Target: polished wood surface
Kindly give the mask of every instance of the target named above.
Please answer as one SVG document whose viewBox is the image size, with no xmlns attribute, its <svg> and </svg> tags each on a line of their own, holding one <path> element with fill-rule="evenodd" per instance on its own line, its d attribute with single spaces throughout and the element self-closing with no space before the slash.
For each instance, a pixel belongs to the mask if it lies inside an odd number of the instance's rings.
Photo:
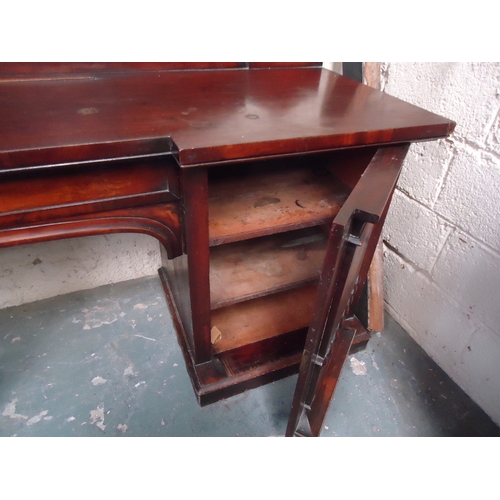
<svg viewBox="0 0 500 500">
<path fill-rule="evenodd" d="M 175 152 L 182 166 L 280 154 L 293 154 L 337 148 L 430 139 L 447 135 L 453 130 L 453 122 L 324 69 L 312 67 L 301 68 L 168 71 L 143 71 L 120 73 L 98 72 L 71 79 L 28 81 L 0 81 L 0 168 L 4 169 L 171 151 Z"/>
<path fill-rule="evenodd" d="M 45 241 L 64 238 L 122 232 L 136 232 L 148 234 L 159 240 L 171 258 L 182 254 L 182 244 L 180 231 L 179 204 L 180 197 L 176 163 L 170 154 L 146 158 L 113 160 L 58 166 L 47 165 L 24 170 L 14 169 L 0 171 L 0 247 Z"/>
<path fill-rule="evenodd" d="M 305 340 L 324 323 L 340 331 L 343 344 L 333 350 L 341 362 L 351 343 L 361 345 L 370 335 L 354 317 L 348 318 L 355 335 L 344 335 L 343 318 L 359 299 L 376 244 L 395 184 L 394 161 L 400 166 L 402 144 L 448 136 L 455 123 L 319 67 L 318 63 L 53 63 L 0 63 L 0 247 L 70 237 L 128 231 L 142 232 L 156 237 L 161 243 L 162 267 L 159 271 L 195 393 L 200 404 L 206 404 L 294 373 L 311 359 Z M 333 383 L 319 381 L 318 415 L 310 415 L 315 434 L 338 376 L 334 368 Z M 337 280 L 334 270 L 340 248 L 348 248 L 352 256 L 340 266 L 343 282 Z M 358 221 L 375 226 L 357 241 Z M 339 241 L 324 238 L 332 226 Z M 298 393 L 304 389 L 302 367 Z"/>
<path fill-rule="evenodd" d="M 11 63 L 0 63 L 0 80 L 18 80 L 69 79 L 85 75 L 92 76 L 97 72 L 102 73 L 134 72 L 155 71 L 207 70 L 246 68 L 250 63 L 224 62 L 113 62 L 82 62 L 52 63 L 43 62 L 19 63 L 9 62 Z"/>
<path fill-rule="evenodd" d="M 175 71 L 200 70 L 211 70 L 255 68 L 259 69 L 280 68 L 321 67 L 322 63 L 318 62 L 212 62 L 85 62 L 49 63 L 45 62 L 23 63 L 17 63 L 13 62 L 5 63 L 0 62 L 0 80 L 28 79 L 33 80 L 64 78 L 68 79 L 85 74 L 89 75 L 98 72 L 114 72 Z"/>
<path fill-rule="evenodd" d="M 308 332 L 286 433 L 287 436 L 318 436 L 337 384 L 341 369 L 354 339 L 355 332 L 350 332 L 346 321 L 352 317 L 370 266 L 403 162 L 409 147 L 408 145 L 380 148 L 332 224 L 325 258 L 318 288 L 318 295 Z M 376 192 L 372 186 L 377 186 Z"/>
</svg>

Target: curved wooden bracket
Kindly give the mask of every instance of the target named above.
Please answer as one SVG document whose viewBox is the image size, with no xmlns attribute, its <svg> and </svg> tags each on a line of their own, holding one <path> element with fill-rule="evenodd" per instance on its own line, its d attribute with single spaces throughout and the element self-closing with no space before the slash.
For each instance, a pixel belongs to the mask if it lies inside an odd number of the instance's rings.
<svg viewBox="0 0 500 500">
<path fill-rule="evenodd" d="M 138 207 L 132 210 L 117 210 L 56 220 L 40 224 L 15 227 L 0 229 L 0 248 L 25 244 L 69 238 L 116 233 L 130 232 L 147 234 L 155 238 L 162 244 L 170 260 L 182 254 L 178 207 L 178 203 L 168 203 L 162 205 L 146 207 Z"/>
</svg>

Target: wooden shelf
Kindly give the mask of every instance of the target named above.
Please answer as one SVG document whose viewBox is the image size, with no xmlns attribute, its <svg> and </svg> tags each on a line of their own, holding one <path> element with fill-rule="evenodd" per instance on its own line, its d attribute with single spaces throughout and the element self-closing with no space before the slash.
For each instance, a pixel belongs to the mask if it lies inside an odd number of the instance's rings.
<svg viewBox="0 0 500 500">
<path fill-rule="evenodd" d="M 294 289 L 269 296 L 259 298 L 216 310 L 212 313 L 211 326 L 217 328 L 221 334 L 221 339 L 212 345 L 213 350 L 218 353 L 233 349 L 279 335 L 288 332 L 294 331 L 308 326 L 311 320 L 317 289 L 317 284 L 310 284 L 303 287 Z"/>
<path fill-rule="evenodd" d="M 316 281 L 319 277 L 326 250 L 327 236 L 322 228 L 315 227 L 213 247 L 211 251 L 210 270 L 210 289 L 212 310 L 239 302 L 283 291 Z"/>
<path fill-rule="evenodd" d="M 327 168 L 314 168 L 314 161 L 310 167 L 290 162 L 290 166 L 264 170 L 258 166 L 252 169 L 212 178 L 209 183 L 209 237 L 211 246 L 248 239 L 331 222 L 350 193 L 349 187 L 341 181 Z"/>
</svg>

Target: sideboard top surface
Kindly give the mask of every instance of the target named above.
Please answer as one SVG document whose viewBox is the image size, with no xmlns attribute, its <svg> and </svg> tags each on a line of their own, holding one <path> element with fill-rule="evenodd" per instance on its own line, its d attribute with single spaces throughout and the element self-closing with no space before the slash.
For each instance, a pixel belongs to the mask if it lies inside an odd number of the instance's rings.
<svg viewBox="0 0 500 500">
<path fill-rule="evenodd" d="M 454 122 L 322 68 L 302 68 L 165 71 L 93 72 L 61 75 L 53 78 L 22 78 L 0 79 L 0 169 L 8 169 L 116 157 L 174 152 L 181 166 L 187 167 L 208 163 L 376 144 L 390 144 L 439 138 L 449 135 L 454 129 Z"/>
</svg>

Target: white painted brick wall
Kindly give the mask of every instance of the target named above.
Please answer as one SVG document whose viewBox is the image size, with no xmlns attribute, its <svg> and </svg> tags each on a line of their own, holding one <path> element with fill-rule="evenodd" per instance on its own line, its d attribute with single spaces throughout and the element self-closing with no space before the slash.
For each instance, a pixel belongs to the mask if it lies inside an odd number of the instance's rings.
<svg viewBox="0 0 500 500">
<path fill-rule="evenodd" d="M 470 236 L 457 230 L 452 233 L 444 246 L 441 254 L 432 272 L 432 278 L 452 297 L 462 305 L 463 309 L 491 328 L 500 330 L 500 257 L 497 252 L 491 250 Z"/>
<path fill-rule="evenodd" d="M 382 89 L 390 94 L 456 121 L 457 127 L 451 139 L 412 145 L 401 176 L 384 232 L 385 245 L 385 291 L 388 310 L 429 354 L 496 422 L 500 423 L 500 281 L 500 63 L 383 63 L 381 69 Z"/>
<path fill-rule="evenodd" d="M 161 264 L 159 244 L 155 238 L 140 234 L 117 234 L 112 235 L 78 238 L 5 248 L 0 249 L 0 308 L 18 305 L 55 296 L 148 275 L 156 274 Z"/>
<path fill-rule="evenodd" d="M 398 190 L 394 194 L 390 210 L 388 214 L 384 234 L 384 239 L 393 249 L 404 255 L 419 268 L 429 272 L 438 258 L 439 253 L 445 242 L 451 229 L 447 223 L 434 212 Z"/>
<path fill-rule="evenodd" d="M 457 364 L 459 358 L 477 327 L 466 310 L 435 283 L 428 274 L 420 270 L 395 253 L 387 250 L 384 254 L 384 270 L 387 277 L 384 291 L 388 299 L 388 310 L 413 337 L 435 360 L 439 359 L 439 364 L 447 371 Z"/>
<path fill-rule="evenodd" d="M 433 207 L 436 213 L 451 221 L 481 241 L 496 249 L 500 249 L 500 202 L 499 198 L 500 188 L 500 162 L 498 157 L 483 150 L 467 146 L 458 145 L 436 202 Z"/>
</svg>

